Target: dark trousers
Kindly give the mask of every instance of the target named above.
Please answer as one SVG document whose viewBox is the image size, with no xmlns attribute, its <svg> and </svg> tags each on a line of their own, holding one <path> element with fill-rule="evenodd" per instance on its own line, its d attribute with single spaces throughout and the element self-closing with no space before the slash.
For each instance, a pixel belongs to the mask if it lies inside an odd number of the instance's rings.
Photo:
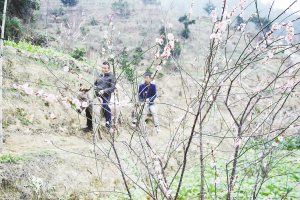
<svg viewBox="0 0 300 200">
<path fill-rule="evenodd" d="M 110 97 L 101 97 L 102 100 L 104 105 L 102 105 L 104 113 L 104 114 L 106 121 L 106 125 L 107 127 L 111 127 L 112 122 L 111 121 L 111 110 L 108 105 L 110 101 Z M 88 109 L 86 109 L 87 125 L 88 127 L 92 127 L 92 116 Z"/>
<path fill-rule="evenodd" d="M 87 126 L 89 127 L 92 127 L 92 116 L 88 109 L 84 110 L 86 111 L 87 122 Z"/>
</svg>

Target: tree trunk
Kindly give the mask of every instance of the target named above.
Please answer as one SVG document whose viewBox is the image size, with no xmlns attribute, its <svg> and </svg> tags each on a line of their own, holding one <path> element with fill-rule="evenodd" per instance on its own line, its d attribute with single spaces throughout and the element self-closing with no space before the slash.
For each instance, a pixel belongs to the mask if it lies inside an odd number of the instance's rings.
<svg viewBox="0 0 300 200">
<path fill-rule="evenodd" d="M 7 4 L 7 0 L 5 0 L 4 5 L 3 12 L 3 16 L 1 30 L 1 34 L 0 51 L 0 153 L 2 153 L 3 149 L 3 136 L 2 119 L 2 83 L 3 73 L 2 69 L 3 61 L 3 42 L 5 26 L 6 12 Z"/>
</svg>

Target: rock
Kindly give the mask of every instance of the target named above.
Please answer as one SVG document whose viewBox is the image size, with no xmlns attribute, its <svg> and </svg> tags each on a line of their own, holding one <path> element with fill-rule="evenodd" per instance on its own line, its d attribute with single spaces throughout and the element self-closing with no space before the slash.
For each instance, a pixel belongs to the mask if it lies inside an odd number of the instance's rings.
<svg viewBox="0 0 300 200">
<path fill-rule="evenodd" d="M 14 48 L 9 46 L 5 46 L 4 49 L 6 49 L 6 51 L 10 52 L 8 53 L 16 54 L 17 52 L 18 51 Z"/>
<path fill-rule="evenodd" d="M 25 134 L 31 134 L 33 132 L 29 129 L 26 129 L 22 132 Z"/>
<path fill-rule="evenodd" d="M 41 57 L 41 58 L 44 63 L 48 64 L 50 60 L 49 59 L 48 57 L 44 56 Z"/>
</svg>

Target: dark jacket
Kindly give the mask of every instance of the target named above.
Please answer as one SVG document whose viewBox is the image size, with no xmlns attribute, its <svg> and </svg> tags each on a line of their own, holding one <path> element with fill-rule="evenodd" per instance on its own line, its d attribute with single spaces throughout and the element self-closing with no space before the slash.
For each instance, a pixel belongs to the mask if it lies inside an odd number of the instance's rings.
<svg viewBox="0 0 300 200">
<path fill-rule="evenodd" d="M 97 90 L 96 95 L 99 96 L 100 96 L 97 92 L 99 92 L 101 90 L 105 91 L 104 92 L 104 97 L 111 97 L 111 93 L 115 92 L 114 91 L 115 83 L 114 76 L 110 73 L 106 73 L 108 74 L 99 74 L 94 84 L 97 88 Z"/>
<path fill-rule="evenodd" d="M 149 98 L 150 102 L 149 104 L 152 105 L 154 104 L 154 99 L 155 99 L 157 95 L 156 94 L 156 86 L 155 84 L 151 84 L 151 83 L 147 85 L 144 83 L 139 86 L 139 97 L 140 101 L 145 102 L 146 99 Z"/>
</svg>

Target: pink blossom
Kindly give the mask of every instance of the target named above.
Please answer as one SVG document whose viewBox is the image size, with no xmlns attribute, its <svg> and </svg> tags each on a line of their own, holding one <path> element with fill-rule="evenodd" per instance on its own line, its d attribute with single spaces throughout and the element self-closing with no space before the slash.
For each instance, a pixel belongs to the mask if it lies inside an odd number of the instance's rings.
<svg viewBox="0 0 300 200">
<path fill-rule="evenodd" d="M 13 84 L 14 89 L 18 90 L 16 89 L 18 89 L 18 85 L 14 83 Z"/>
<path fill-rule="evenodd" d="M 21 90 L 25 90 L 24 89 L 23 85 L 18 85 L 18 90 L 23 91 Z"/>
<path fill-rule="evenodd" d="M 85 108 L 88 107 L 88 103 L 86 102 L 82 102 L 82 105 L 81 106 Z"/>
<path fill-rule="evenodd" d="M 281 143 L 283 140 L 283 136 L 279 136 L 278 139 Z"/>
<path fill-rule="evenodd" d="M 216 163 L 212 160 L 210 164 L 212 168 L 213 167 L 216 166 Z"/>
<path fill-rule="evenodd" d="M 25 93 L 29 95 L 33 94 L 33 89 L 28 87 L 26 88 L 25 89 Z"/>
<path fill-rule="evenodd" d="M 241 31 L 244 31 L 245 29 L 246 24 L 245 23 L 241 23 L 240 25 L 241 27 Z"/>
<path fill-rule="evenodd" d="M 162 45 L 164 41 L 163 40 L 163 39 L 156 38 L 156 44 L 158 45 Z"/>
<path fill-rule="evenodd" d="M 67 72 L 69 71 L 69 67 L 68 66 L 64 66 L 63 69 L 66 73 Z"/>
<path fill-rule="evenodd" d="M 35 94 L 38 96 L 42 96 L 40 95 L 44 94 L 44 91 L 42 90 L 39 91 Z"/>
<path fill-rule="evenodd" d="M 168 34 L 168 39 L 170 40 L 174 40 L 174 35 L 171 33 Z"/>
<path fill-rule="evenodd" d="M 155 171 L 157 172 L 161 172 L 161 166 L 159 165 L 157 166 L 155 166 Z"/>
<path fill-rule="evenodd" d="M 28 83 L 26 83 L 23 85 L 23 89 L 29 88 L 28 87 Z"/>
<path fill-rule="evenodd" d="M 226 30 L 227 26 L 227 22 L 226 21 L 222 21 L 222 23 L 221 21 L 219 26 L 222 32 L 224 32 Z"/>
<path fill-rule="evenodd" d="M 218 176 L 218 178 L 216 178 L 215 183 L 218 184 L 219 184 L 221 180 Z"/>
<path fill-rule="evenodd" d="M 161 59 L 160 58 L 159 50 L 155 55 L 155 60 Z"/>
<path fill-rule="evenodd" d="M 158 72 L 159 71 L 163 68 L 159 65 L 157 67 Z"/>
<path fill-rule="evenodd" d="M 72 104 L 76 105 L 79 101 L 77 98 L 75 98 L 72 100 Z"/>
<path fill-rule="evenodd" d="M 161 179 L 159 180 L 163 179 L 163 175 L 161 174 L 159 174 L 158 177 L 158 179 Z"/>
<path fill-rule="evenodd" d="M 48 95 L 46 100 L 50 102 L 54 102 L 58 100 L 57 99 L 55 95 L 51 94 Z"/>
<path fill-rule="evenodd" d="M 50 113 L 50 118 L 55 119 L 56 119 L 56 116 L 52 113 L 51 115 Z"/>
<path fill-rule="evenodd" d="M 170 23 L 170 21 L 168 21 L 169 28 L 172 29 L 173 25 L 173 24 Z"/>
<path fill-rule="evenodd" d="M 65 101 L 64 104 L 66 107 L 66 108 L 70 108 L 71 106 L 71 104 L 69 102 Z"/>
<path fill-rule="evenodd" d="M 270 59 L 273 58 L 274 54 L 273 56 L 273 51 L 272 50 L 268 52 L 268 56 Z"/>
<path fill-rule="evenodd" d="M 166 196 L 169 198 L 172 192 L 172 190 L 168 190 L 166 193 Z"/>
</svg>

